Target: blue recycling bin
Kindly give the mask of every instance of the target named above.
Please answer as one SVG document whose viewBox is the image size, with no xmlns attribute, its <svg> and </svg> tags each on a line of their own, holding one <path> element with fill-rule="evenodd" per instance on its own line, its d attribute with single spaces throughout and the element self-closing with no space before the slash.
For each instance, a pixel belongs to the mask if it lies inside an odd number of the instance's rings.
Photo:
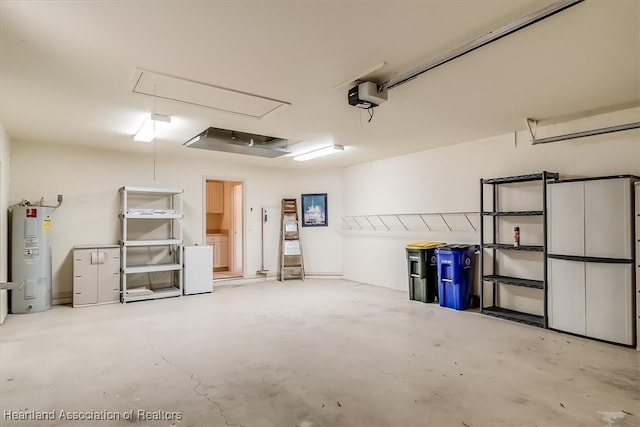
<svg viewBox="0 0 640 427">
<path fill-rule="evenodd" d="M 473 289 L 474 255 L 478 246 L 470 245 L 448 245 L 436 249 L 438 276 L 438 293 L 440 306 L 451 308 L 458 310 L 465 310 L 469 307 Z"/>
</svg>

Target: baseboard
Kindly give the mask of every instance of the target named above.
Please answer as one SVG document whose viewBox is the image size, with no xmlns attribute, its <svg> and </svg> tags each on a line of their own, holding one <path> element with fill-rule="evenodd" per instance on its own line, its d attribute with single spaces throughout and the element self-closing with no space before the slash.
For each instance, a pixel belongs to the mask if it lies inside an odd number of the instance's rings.
<svg viewBox="0 0 640 427">
<path fill-rule="evenodd" d="M 52 301 L 52 305 L 65 305 L 72 304 L 72 297 L 60 297 L 58 298 L 53 298 Z"/>
<path fill-rule="evenodd" d="M 305 276 L 307 278 L 322 279 L 326 279 L 339 280 L 344 279 L 344 276 L 340 273 L 306 273 Z"/>
<path fill-rule="evenodd" d="M 52 305 L 61 305 L 72 304 L 73 300 L 73 291 L 59 291 L 61 292 L 53 293 L 52 298 Z"/>
<path fill-rule="evenodd" d="M 267 281 L 271 281 L 276 280 L 275 274 L 274 276 L 264 276 L 242 277 L 231 278 L 215 279 L 213 282 L 213 287 L 228 286 L 233 286 L 242 285 Z"/>
<path fill-rule="evenodd" d="M 221 286 L 232 286 L 278 280 L 276 272 L 264 275 L 258 275 L 246 277 L 215 279 L 213 283 L 214 288 Z M 344 278 L 342 274 L 338 273 L 307 273 L 304 278 L 339 280 Z"/>
<path fill-rule="evenodd" d="M 8 292 L 6 289 L 2 289 L 1 291 L 0 289 L 0 325 L 3 324 L 8 314 Z"/>
</svg>

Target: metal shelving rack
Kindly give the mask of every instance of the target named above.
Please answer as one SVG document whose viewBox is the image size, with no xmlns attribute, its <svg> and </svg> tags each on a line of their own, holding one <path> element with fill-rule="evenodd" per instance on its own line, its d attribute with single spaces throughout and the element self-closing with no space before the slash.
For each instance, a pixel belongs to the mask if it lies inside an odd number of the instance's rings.
<svg viewBox="0 0 640 427">
<path fill-rule="evenodd" d="M 180 189 L 159 188 L 124 186 L 119 189 L 121 197 L 121 211 L 119 216 L 121 223 L 121 238 L 119 242 L 121 250 L 121 302 L 124 303 L 142 300 L 181 296 L 183 283 L 183 272 L 182 247 L 183 243 L 182 232 L 183 205 L 182 196 L 184 191 Z M 153 273 L 157 272 L 174 272 L 171 285 L 160 288 L 151 288 L 139 293 L 128 293 L 127 278 L 129 274 Z M 168 263 L 156 263 L 151 260 L 147 264 L 139 265 L 129 265 L 127 259 L 128 248 L 142 247 L 167 247 L 172 261 Z M 164 222 L 168 229 L 168 237 L 159 239 L 131 239 L 135 233 L 129 226 L 129 221 L 153 221 L 159 223 Z M 153 200 L 158 199 L 167 204 L 168 208 L 137 209 L 130 206 L 130 202 L 133 197 Z"/>
<path fill-rule="evenodd" d="M 547 249 L 547 230 L 546 203 L 547 181 L 559 179 L 559 174 L 545 171 L 541 173 L 486 179 L 480 179 L 480 240 L 481 246 L 480 265 L 482 279 L 480 289 L 481 313 L 493 316 L 545 328 L 548 328 L 547 303 L 547 265 L 546 261 Z M 506 244 L 497 243 L 497 235 L 498 221 L 500 217 L 518 217 L 521 216 L 541 216 L 543 224 L 543 245 L 521 245 L 517 246 Z M 498 185 L 531 182 L 540 180 L 542 184 L 543 202 L 542 210 L 514 211 L 498 211 Z M 533 252 L 542 252 L 542 262 L 544 263 L 542 280 L 538 280 L 500 275 L 497 257 L 498 250 L 511 250 Z M 537 289 L 542 291 L 543 316 L 508 309 L 498 306 L 498 288 L 499 284 Z M 492 282 L 493 297 L 492 306 L 484 307 L 484 282 Z M 485 274 L 484 263 L 484 249 L 492 250 L 493 274 Z M 492 218 L 492 242 L 484 242 L 484 217 Z M 492 211 L 485 211 L 484 202 L 484 193 L 485 185 L 491 185 L 492 195 Z"/>
</svg>

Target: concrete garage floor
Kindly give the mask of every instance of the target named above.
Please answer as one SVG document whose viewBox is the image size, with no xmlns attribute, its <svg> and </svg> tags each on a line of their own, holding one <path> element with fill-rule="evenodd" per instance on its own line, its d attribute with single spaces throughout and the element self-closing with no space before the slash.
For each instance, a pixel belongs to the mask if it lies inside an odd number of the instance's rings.
<svg viewBox="0 0 640 427">
<path fill-rule="evenodd" d="M 123 416 L 133 409 L 137 426 L 236 426 L 252 427 L 373 426 L 640 426 L 640 353 L 634 350 L 513 323 L 470 312 L 460 312 L 407 300 L 407 293 L 340 280 L 309 280 L 280 283 L 273 281 L 242 286 L 217 288 L 214 293 L 173 299 L 75 309 L 59 306 L 40 314 L 10 316 L 0 330 L 0 407 L 3 417 L 0 425 L 36 426 L 132 426 Z M 55 410 L 53 421 L 6 421 L 7 410 L 22 414 Z M 116 412 L 121 421 L 71 421 L 60 419 L 62 409 L 67 417 L 83 415 L 75 411 L 106 417 Z M 152 412 L 139 419 L 137 409 Z M 172 415 L 171 411 L 181 411 L 181 418 Z"/>
</svg>

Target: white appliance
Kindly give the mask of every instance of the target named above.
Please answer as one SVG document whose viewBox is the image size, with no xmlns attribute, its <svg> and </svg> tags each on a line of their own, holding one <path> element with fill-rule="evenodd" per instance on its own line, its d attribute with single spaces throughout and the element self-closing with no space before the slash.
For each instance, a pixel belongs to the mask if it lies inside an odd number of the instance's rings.
<svg viewBox="0 0 640 427">
<path fill-rule="evenodd" d="M 632 219 L 632 208 L 634 204 L 633 183 L 639 178 L 630 176 L 609 177 L 559 181 L 548 184 L 548 308 L 550 328 L 631 346 L 635 342 L 634 319 L 635 305 L 634 290 L 636 285 L 633 273 L 635 252 L 633 243 L 634 227 Z"/>
<path fill-rule="evenodd" d="M 187 295 L 212 292 L 213 282 L 213 246 L 184 246 L 184 294 Z"/>
<path fill-rule="evenodd" d="M 18 314 L 44 311 L 51 309 L 52 299 L 52 268 L 51 261 L 52 257 L 51 244 L 52 213 L 62 202 L 62 196 L 58 196 L 58 205 L 54 206 L 32 205 L 27 202 L 11 206 L 11 227 L 12 231 L 11 240 L 11 280 L 21 287 L 11 290 L 11 313 Z"/>
</svg>

